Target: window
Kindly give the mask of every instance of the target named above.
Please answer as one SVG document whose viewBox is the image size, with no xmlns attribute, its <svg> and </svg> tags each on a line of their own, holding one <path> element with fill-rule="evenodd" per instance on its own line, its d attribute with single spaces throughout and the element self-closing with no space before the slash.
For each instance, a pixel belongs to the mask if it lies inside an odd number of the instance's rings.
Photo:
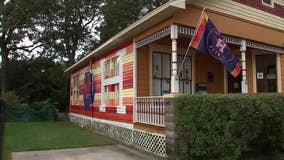
<svg viewBox="0 0 284 160">
<path fill-rule="evenodd" d="M 170 57 L 171 59 L 170 54 L 162 53 L 155 52 L 153 55 L 153 95 L 155 96 L 159 96 L 161 95 L 170 93 L 170 89 L 171 77 L 170 72 L 171 68 Z"/>
<path fill-rule="evenodd" d="M 276 55 L 257 55 L 256 58 L 256 76 L 255 74 L 257 81 L 257 92 L 277 92 L 277 76 L 276 59 Z"/>
<path fill-rule="evenodd" d="M 170 54 L 166 53 L 154 52 L 153 55 L 153 64 L 152 68 L 153 80 L 153 95 L 155 96 L 159 96 L 170 93 L 171 77 L 171 58 Z M 189 55 L 185 60 L 180 73 L 179 76 L 179 92 L 182 93 L 191 93 L 191 83 L 192 67 L 191 58 Z M 185 56 L 179 55 L 178 58 L 178 68 L 180 68 L 180 66 L 184 57 Z"/>
<path fill-rule="evenodd" d="M 105 60 L 101 60 L 102 75 L 101 80 L 101 101 L 100 110 L 101 112 L 105 112 L 107 107 L 116 107 L 117 113 L 124 114 L 126 113 L 126 108 L 123 104 L 122 92 L 123 90 L 123 74 L 122 69 L 123 71 L 123 66 L 120 60 L 124 58 L 123 57 L 126 53 L 126 49 L 122 49 L 122 50 L 117 51 L 115 55 Z"/>
<path fill-rule="evenodd" d="M 270 7 L 274 7 L 274 4 L 273 0 L 262 0 L 262 4 L 263 4 Z"/>
<path fill-rule="evenodd" d="M 110 70 L 111 72 L 110 65 L 110 60 L 108 60 L 104 62 L 104 70 L 103 68 L 104 72 L 104 79 L 107 79 L 111 77 Z"/>
<path fill-rule="evenodd" d="M 104 62 L 104 79 L 112 78 L 112 77 L 120 75 L 119 74 L 119 62 L 118 57 L 114 57 Z"/>
<path fill-rule="evenodd" d="M 76 102 L 74 103 L 78 103 L 79 97 L 79 74 L 75 75 L 73 77 L 73 100 Z"/>
<path fill-rule="evenodd" d="M 104 88 L 104 102 L 106 106 L 118 106 L 119 104 L 119 84 L 114 84 L 106 86 Z"/>
<path fill-rule="evenodd" d="M 114 71 L 114 74 L 112 75 L 117 76 L 119 75 L 119 62 L 118 57 L 116 57 L 112 59 Z"/>
<path fill-rule="evenodd" d="M 191 57 L 187 56 L 182 66 L 181 65 L 182 62 L 184 58 L 184 56 L 178 56 L 178 71 L 180 67 L 181 67 L 179 75 L 179 92 L 182 93 L 191 93 L 191 91 L 192 69 Z"/>
</svg>

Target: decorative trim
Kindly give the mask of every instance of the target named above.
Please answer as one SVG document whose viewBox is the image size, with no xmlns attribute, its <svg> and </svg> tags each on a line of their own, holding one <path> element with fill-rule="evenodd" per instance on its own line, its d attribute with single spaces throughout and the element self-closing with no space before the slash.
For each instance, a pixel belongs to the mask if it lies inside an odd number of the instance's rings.
<svg viewBox="0 0 284 160">
<path fill-rule="evenodd" d="M 166 158 L 166 139 L 165 135 L 157 134 L 139 130 L 135 129 L 133 129 L 133 125 L 132 124 L 131 128 L 119 126 L 117 124 L 116 126 L 114 122 L 109 123 L 108 121 L 103 121 L 99 119 L 90 118 L 85 116 L 82 116 L 74 114 L 69 114 L 70 120 L 71 122 L 79 124 L 82 127 L 87 127 L 95 130 L 96 131 L 113 138 L 124 143 L 128 144 L 154 154 L 155 154 L 162 157 L 160 158 Z"/>
<path fill-rule="evenodd" d="M 92 122 L 96 122 L 108 124 L 116 126 L 126 128 L 131 129 L 135 128 L 133 126 L 133 124 L 131 124 L 119 122 L 107 120 L 95 118 L 90 117 L 74 113 L 70 113 L 69 116 L 69 117 L 72 116 L 83 119 L 88 120 L 90 120 Z"/>
<path fill-rule="evenodd" d="M 136 112 L 137 114 L 136 106 L 137 90 L 137 52 L 136 43 L 133 39 L 133 48 L 134 60 L 133 71 L 134 69 L 133 76 L 134 77 L 133 81 L 134 87 L 133 85 L 134 93 L 133 109 L 133 119 L 135 120 L 137 117 Z"/>
<path fill-rule="evenodd" d="M 270 45 L 262 43 L 255 42 L 248 40 L 239 38 L 226 35 L 224 35 L 224 36 L 226 43 L 237 45 L 242 45 L 242 40 L 246 40 L 246 46 L 251 48 L 264 50 L 267 51 L 278 53 L 284 53 L 284 48 L 277 47 Z M 193 36 L 194 34 L 194 28 L 189 27 L 185 26 L 179 26 L 179 33 L 186 36 Z"/>
<path fill-rule="evenodd" d="M 150 43 L 160 39 L 169 35 L 170 35 L 171 31 L 171 27 L 167 27 L 163 29 L 162 30 L 155 33 L 141 40 L 136 43 L 136 48 L 139 48 Z"/>
<path fill-rule="evenodd" d="M 277 75 L 277 89 L 278 93 L 282 93 L 282 80 L 281 77 L 282 79 L 281 68 L 281 55 L 280 54 L 276 54 L 276 61 Z"/>
<path fill-rule="evenodd" d="M 256 54 L 254 53 L 251 54 L 252 58 L 252 65 L 253 69 L 252 67 L 253 81 L 253 93 L 257 93 L 257 87 L 256 72 Z"/>
<path fill-rule="evenodd" d="M 123 104 L 123 63 L 124 57 L 126 53 L 126 49 L 125 48 L 123 49 L 118 51 L 117 53 L 119 56 L 119 105 L 122 106 Z M 125 112 L 126 114 L 126 111 Z"/>
<path fill-rule="evenodd" d="M 126 106 L 117 106 L 117 113 L 120 114 L 126 114 Z"/>
<path fill-rule="evenodd" d="M 106 108 L 105 105 L 100 105 L 99 107 L 99 111 L 102 112 L 106 112 Z"/>
<path fill-rule="evenodd" d="M 284 48 L 276 47 L 274 46 L 261 43 L 259 43 L 251 41 L 248 40 L 247 43 L 247 47 L 258 49 L 259 49 L 272 52 L 277 53 L 282 53 L 283 55 L 284 51 Z"/>
<path fill-rule="evenodd" d="M 226 35 L 223 35 L 224 39 L 225 39 L 226 43 L 237 45 L 241 45 L 241 41 L 244 40 L 246 40 L 247 44 L 247 48 L 248 47 L 256 49 L 259 49 L 276 53 L 284 53 L 284 48 L 274 46 L 262 43 L 252 41 L 245 39 L 239 38 Z M 161 31 L 160 32 L 155 33 L 137 42 L 138 45 L 135 47 L 137 48 L 141 47 L 166 36 L 157 36 L 159 35 Z M 178 33 L 182 35 L 180 36 L 187 36 L 191 37 L 194 35 L 195 29 L 191 27 L 183 26 L 179 25 L 178 28 Z M 162 31 L 165 30 L 169 31 L 169 33 L 165 32 L 170 35 L 170 27 L 166 27 L 166 28 L 162 30 Z"/>
<path fill-rule="evenodd" d="M 114 84 L 120 83 L 120 78 L 121 80 L 120 76 L 116 76 L 111 78 L 105 79 L 102 81 L 102 86 L 106 86 Z"/>
</svg>

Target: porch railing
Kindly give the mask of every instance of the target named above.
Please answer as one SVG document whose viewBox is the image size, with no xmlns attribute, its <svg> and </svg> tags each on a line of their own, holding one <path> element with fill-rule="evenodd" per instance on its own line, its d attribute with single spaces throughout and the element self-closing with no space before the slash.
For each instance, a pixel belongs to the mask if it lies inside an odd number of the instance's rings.
<svg viewBox="0 0 284 160">
<path fill-rule="evenodd" d="M 152 125 L 164 127 L 165 125 L 165 116 L 164 101 L 163 97 L 137 97 L 136 100 L 136 117 L 135 122 Z"/>
</svg>

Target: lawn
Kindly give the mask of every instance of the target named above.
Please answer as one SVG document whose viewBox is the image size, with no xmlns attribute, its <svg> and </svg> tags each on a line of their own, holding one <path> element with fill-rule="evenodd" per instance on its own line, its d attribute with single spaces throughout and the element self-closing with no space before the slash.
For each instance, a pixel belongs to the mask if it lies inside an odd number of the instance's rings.
<svg viewBox="0 0 284 160">
<path fill-rule="evenodd" d="M 69 148 L 88 147 L 106 145 L 114 144 L 114 142 L 107 138 L 103 136 L 97 135 L 86 129 L 83 129 L 69 122 L 40 122 L 36 123 L 6 123 L 4 133 L 4 141 L 3 160 L 11 160 L 11 152 L 40 150 Z"/>
</svg>

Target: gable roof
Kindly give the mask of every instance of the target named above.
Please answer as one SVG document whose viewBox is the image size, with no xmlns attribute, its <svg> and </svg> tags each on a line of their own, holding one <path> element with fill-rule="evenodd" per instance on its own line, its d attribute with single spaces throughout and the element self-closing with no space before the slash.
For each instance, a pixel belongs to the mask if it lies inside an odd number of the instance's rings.
<svg viewBox="0 0 284 160">
<path fill-rule="evenodd" d="M 186 7 L 187 0 L 172 0 L 159 7 L 146 15 L 142 18 L 135 22 L 118 33 L 105 42 L 93 51 L 76 63 L 64 71 L 67 72 L 71 72 L 76 69 L 88 63 L 89 58 L 94 57 L 96 57 L 107 52 L 121 44 L 127 41 L 131 40 L 132 37 L 141 32 L 149 28 L 170 17 L 179 10 L 181 9 L 185 9 Z"/>
<path fill-rule="evenodd" d="M 97 48 L 72 66 L 65 70 L 65 72 L 71 72 L 87 64 L 90 58 L 94 58 L 99 56 L 112 50 L 122 44 L 131 40 L 136 35 L 157 24 L 171 17 L 180 10 L 185 9 L 188 3 L 201 7 L 205 7 L 210 10 L 222 13 L 248 21 L 266 26 L 272 28 L 283 31 L 284 29 L 283 25 L 284 23 L 284 19 L 275 15 L 270 14 L 252 7 L 247 6 L 243 4 L 229 0 L 170 0 L 169 2 L 163 5 L 149 13 L 137 21 L 127 27 L 112 37 Z M 276 0 L 277 3 L 282 4 L 284 0 Z"/>
</svg>

